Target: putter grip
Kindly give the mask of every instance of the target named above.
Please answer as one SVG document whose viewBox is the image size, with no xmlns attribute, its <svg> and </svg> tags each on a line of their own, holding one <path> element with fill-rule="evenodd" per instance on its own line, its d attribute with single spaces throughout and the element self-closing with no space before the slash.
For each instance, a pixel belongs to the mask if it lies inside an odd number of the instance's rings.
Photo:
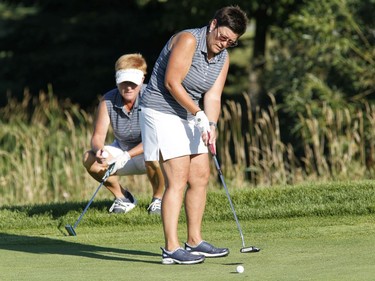
<svg viewBox="0 0 375 281">
<path fill-rule="evenodd" d="M 210 144 L 209 147 L 210 151 L 212 155 L 216 155 L 216 153 L 215 148 L 213 144 Z"/>
<path fill-rule="evenodd" d="M 216 151 L 215 146 L 214 144 L 209 144 L 209 149 L 212 155 L 216 155 Z M 210 139 L 210 134 L 208 131 L 208 136 Z"/>
</svg>

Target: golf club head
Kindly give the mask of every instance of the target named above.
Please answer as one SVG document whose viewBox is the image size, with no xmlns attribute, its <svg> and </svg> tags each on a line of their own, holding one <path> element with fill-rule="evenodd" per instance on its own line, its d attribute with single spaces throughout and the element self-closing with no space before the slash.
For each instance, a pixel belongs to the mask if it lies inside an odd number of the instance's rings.
<svg viewBox="0 0 375 281">
<path fill-rule="evenodd" d="M 253 246 L 249 246 L 251 247 L 244 247 L 239 250 L 241 251 L 239 252 L 244 253 L 259 252 L 260 250 L 261 249 Z"/>
<path fill-rule="evenodd" d="M 76 236 L 76 233 L 74 229 L 71 225 L 69 225 L 69 224 L 65 226 L 65 228 L 70 236 Z"/>
</svg>

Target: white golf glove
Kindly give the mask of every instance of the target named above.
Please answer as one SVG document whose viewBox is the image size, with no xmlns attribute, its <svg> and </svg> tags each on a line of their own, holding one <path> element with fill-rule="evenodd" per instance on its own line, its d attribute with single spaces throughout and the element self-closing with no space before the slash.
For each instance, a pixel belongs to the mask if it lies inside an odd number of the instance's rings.
<svg viewBox="0 0 375 281">
<path fill-rule="evenodd" d="M 210 128 L 209 121 L 206 115 L 203 110 L 197 112 L 194 118 L 195 124 L 195 125 L 199 130 L 201 134 L 210 132 Z"/>
<path fill-rule="evenodd" d="M 124 167 L 126 164 L 131 158 L 131 157 L 127 151 L 124 151 L 122 154 L 116 157 L 111 159 L 108 163 L 110 165 L 114 163 L 115 163 L 114 167 L 111 173 L 112 176 L 117 170 L 118 170 Z"/>
</svg>

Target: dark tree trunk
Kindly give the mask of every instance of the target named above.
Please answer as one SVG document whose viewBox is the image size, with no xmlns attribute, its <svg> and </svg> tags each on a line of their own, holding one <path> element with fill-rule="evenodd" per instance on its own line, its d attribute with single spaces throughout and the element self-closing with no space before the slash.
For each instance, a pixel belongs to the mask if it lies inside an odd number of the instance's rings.
<svg viewBox="0 0 375 281">
<path fill-rule="evenodd" d="M 254 39 L 253 54 L 249 76 L 249 85 L 248 92 L 250 96 L 253 109 L 254 110 L 256 106 L 261 105 L 263 98 L 265 92 L 261 82 L 264 68 L 265 64 L 266 40 L 267 32 L 269 27 L 270 21 L 269 15 L 267 13 L 267 6 L 263 6 L 256 12 L 254 16 L 256 24 L 255 36 Z"/>
</svg>

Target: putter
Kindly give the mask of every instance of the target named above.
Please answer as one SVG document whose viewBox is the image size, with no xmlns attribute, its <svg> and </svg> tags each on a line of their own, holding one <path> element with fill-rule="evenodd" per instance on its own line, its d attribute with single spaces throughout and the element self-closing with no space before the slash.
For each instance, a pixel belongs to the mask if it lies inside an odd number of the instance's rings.
<svg viewBox="0 0 375 281">
<path fill-rule="evenodd" d="M 215 147 L 212 143 L 209 147 L 211 153 L 214 160 L 215 164 L 217 170 L 223 186 L 225 190 L 231 209 L 235 219 L 238 230 L 239 231 L 242 242 L 242 247 L 240 250 L 241 254 L 242 253 L 260 252 L 260 248 L 254 246 L 250 246 L 246 247 L 245 244 L 243 233 L 234 207 L 227 187 L 224 178 L 223 174 L 216 156 L 216 151 Z"/>
<path fill-rule="evenodd" d="M 79 223 L 89 207 L 90 206 L 99 190 L 110 175 L 114 167 L 115 163 L 112 163 L 108 168 L 101 181 L 99 186 L 98 187 L 90 200 L 81 214 L 73 226 L 69 224 L 66 225 L 65 228 L 70 236 L 75 236 L 77 235 L 75 229 Z"/>
</svg>

